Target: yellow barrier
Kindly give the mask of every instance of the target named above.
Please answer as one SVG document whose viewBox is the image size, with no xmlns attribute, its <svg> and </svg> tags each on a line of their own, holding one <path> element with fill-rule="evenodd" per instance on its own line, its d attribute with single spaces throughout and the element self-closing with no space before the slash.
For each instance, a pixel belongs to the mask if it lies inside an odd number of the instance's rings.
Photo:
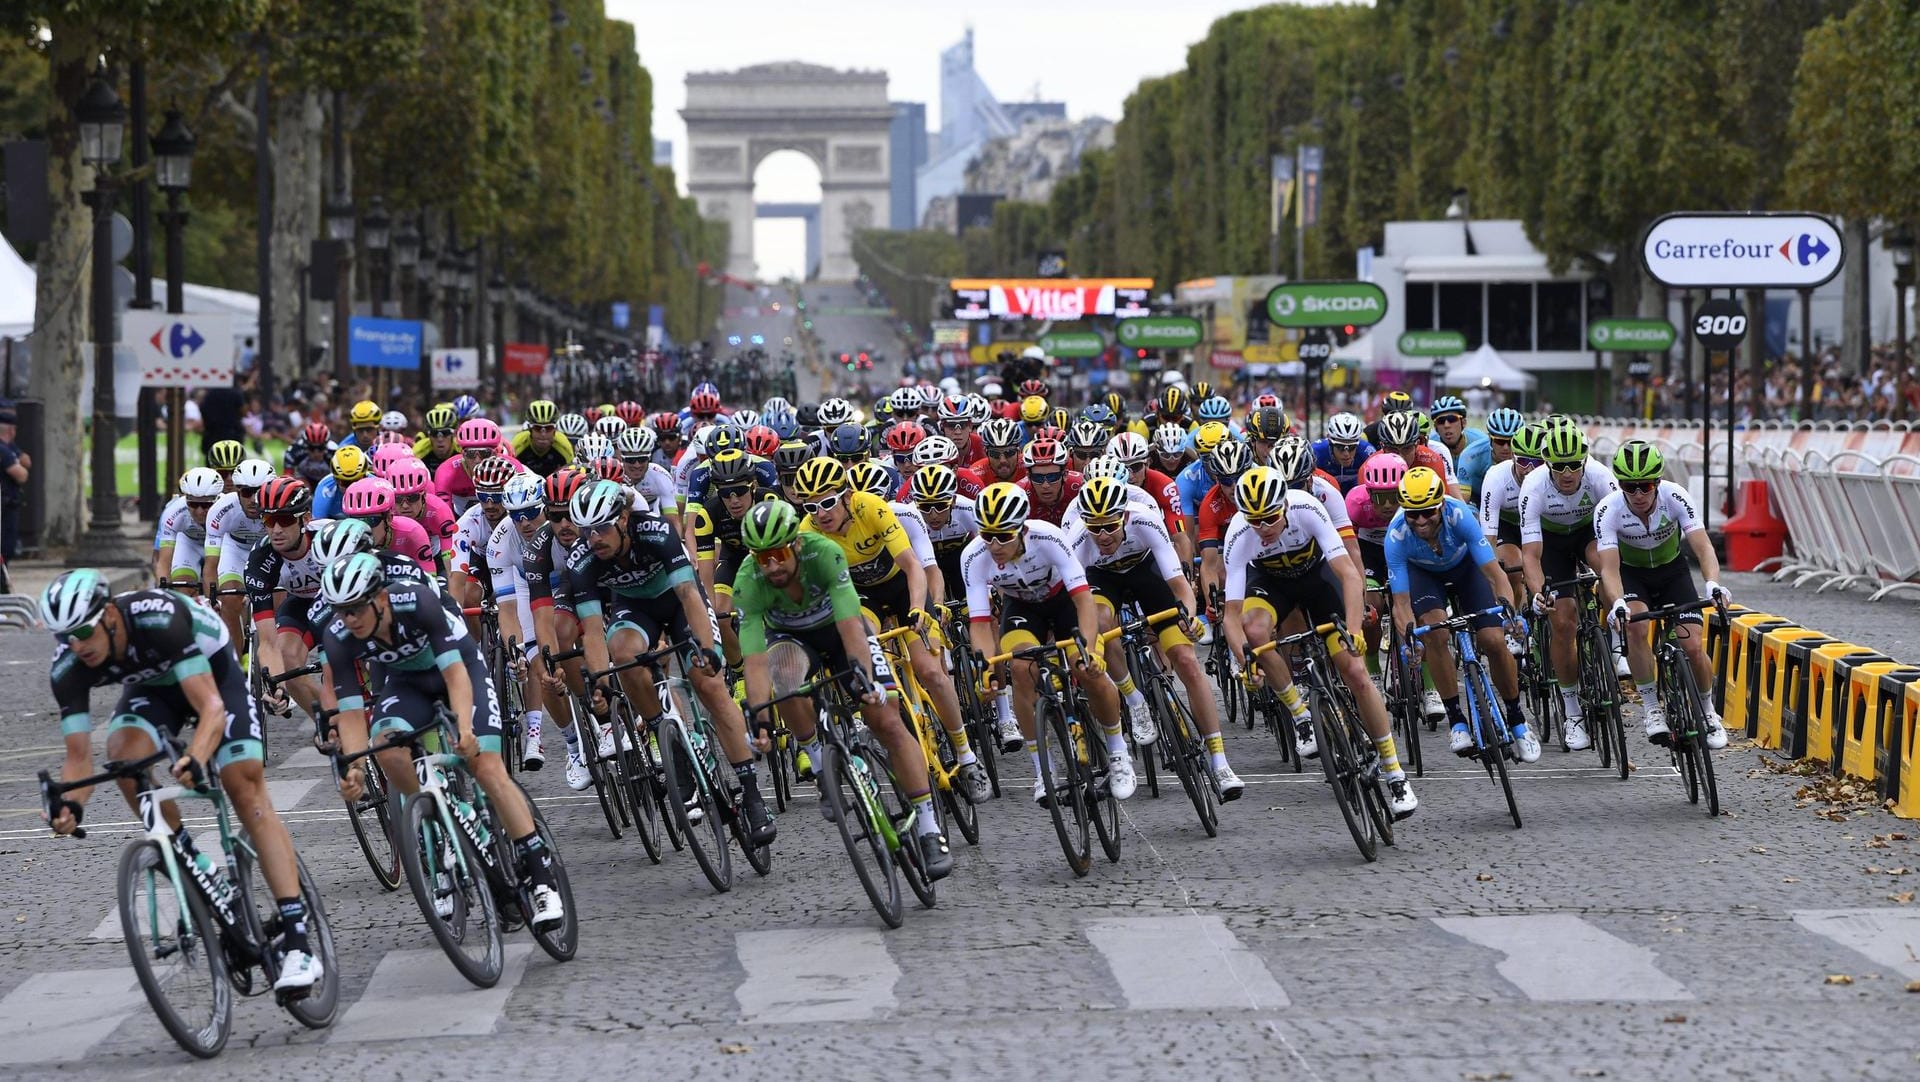
<svg viewBox="0 0 1920 1082">
<path fill-rule="evenodd" d="M 1809 692 L 1813 651 L 1834 644 L 1837 640 L 1824 636 L 1793 639 L 1787 643 L 1782 671 L 1783 690 L 1780 700 L 1780 750 L 1793 759 L 1805 758 L 1808 754 Z"/>
<path fill-rule="evenodd" d="M 1902 715 L 1903 720 L 1902 731 L 1899 735 L 1899 762 L 1894 773 L 1895 792 L 1889 795 L 1895 800 L 1894 813 L 1903 818 L 1920 819 L 1920 680 L 1905 685 Z"/>
<path fill-rule="evenodd" d="M 1842 740 L 1837 772 L 1865 781 L 1876 781 L 1880 727 L 1888 721 L 1888 713 L 1896 707 L 1887 694 L 1889 686 L 1899 689 L 1901 681 L 1885 681 L 1882 677 L 1905 673 L 1907 682 L 1920 678 L 1920 670 L 1893 662 L 1870 662 L 1853 666 L 1849 674 Z"/>
<path fill-rule="evenodd" d="M 1729 663 L 1726 668 L 1726 690 L 1723 711 L 1723 723 L 1730 732 L 1743 732 L 1750 737 L 1757 735 L 1757 668 L 1759 639 L 1765 632 L 1784 627 L 1797 626 L 1790 621 L 1769 614 L 1749 613 L 1733 618 L 1728 649 Z"/>
<path fill-rule="evenodd" d="M 1784 749 L 1787 745 L 1782 734 L 1783 712 L 1791 694 L 1787 648 L 1790 643 L 1811 639 L 1832 641 L 1822 633 L 1803 627 L 1794 626 L 1774 629 L 1765 633 L 1761 638 L 1757 669 L 1758 675 L 1758 712 L 1755 740 L 1760 747 L 1772 749 Z"/>
<path fill-rule="evenodd" d="M 1870 649 L 1851 644 L 1836 643 L 1813 650 L 1807 681 L 1807 757 L 1819 763 L 1836 763 L 1840 756 L 1849 666 L 1871 662 L 1890 662 L 1890 658 Z"/>
</svg>

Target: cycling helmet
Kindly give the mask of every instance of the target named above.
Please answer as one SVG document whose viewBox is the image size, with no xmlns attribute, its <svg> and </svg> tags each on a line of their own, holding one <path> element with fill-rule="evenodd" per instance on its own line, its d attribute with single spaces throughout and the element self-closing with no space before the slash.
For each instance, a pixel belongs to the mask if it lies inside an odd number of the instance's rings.
<svg viewBox="0 0 1920 1082">
<path fill-rule="evenodd" d="M 1246 423 L 1246 431 L 1252 438 L 1267 441 L 1278 440 L 1287 434 L 1289 427 L 1283 411 L 1276 407 L 1258 407 L 1249 414 Z"/>
<path fill-rule="evenodd" d="M 548 507 L 565 507 L 570 505 L 572 499 L 588 480 L 588 474 L 582 469 L 570 467 L 558 470 L 547 478 L 542 487 L 544 500 Z"/>
<path fill-rule="evenodd" d="M 968 421 L 971 416 L 971 408 L 969 400 L 960 396 L 951 396 L 943 399 L 938 403 L 937 414 L 939 421 L 956 423 Z"/>
<path fill-rule="evenodd" d="M 782 500 L 767 500 L 756 503 L 748 512 L 742 521 L 740 534 L 742 542 L 752 551 L 759 552 L 790 545 L 800 536 L 801 517 L 794 507 Z"/>
<path fill-rule="evenodd" d="M 1108 441 L 1107 429 L 1101 424 L 1083 419 L 1073 425 L 1068 434 L 1066 442 L 1070 450 L 1079 452 L 1085 456 L 1096 456 L 1104 450 Z"/>
<path fill-rule="evenodd" d="M 1399 447 L 1419 444 L 1421 441 L 1418 430 L 1418 422 L 1415 414 L 1409 411 L 1384 414 L 1379 421 L 1382 444 L 1388 447 Z"/>
<path fill-rule="evenodd" d="M 742 443 L 741 433 L 729 426 L 712 425 L 703 427 L 696 441 L 695 454 L 703 456 L 710 456 L 724 450 L 740 447 Z"/>
<path fill-rule="evenodd" d="M 631 426 L 622 433 L 616 441 L 616 450 L 621 457 L 627 459 L 650 460 L 657 441 L 652 429 L 644 425 Z"/>
<path fill-rule="evenodd" d="M 558 432 L 570 441 L 576 441 L 586 436 L 591 428 L 591 424 L 584 415 L 571 412 L 557 417 L 556 425 Z M 677 435 L 678 427 L 677 420 L 674 427 Z"/>
<path fill-rule="evenodd" d="M 1468 412 L 1467 404 L 1458 396 L 1449 394 L 1438 397 L 1433 400 L 1428 411 L 1431 417 L 1436 418 L 1446 415 L 1457 414 L 1464 418 Z"/>
<path fill-rule="evenodd" d="M 917 389 L 920 401 L 920 409 L 925 410 L 932 410 L 938 405 L 942 397 L 942 392 L 940 388 L 930 383 L 922 382 Z"/>
<path fill-rule="evenodd" d="M 804 500 L 814 499 L 846 489 L 849 483 L 846 469 L 838 459 L 820 455 L 801 465 L 793 485 L 794 492 Z"/>
<path fill-rule="evenodd" d="M 257 499 L 261 513 L 303 514 L 311 510 L 311 491 L 303 480 L 296 478 L 277 477 L 262 487 Z"/>
<path fill-rule="evenodd" d="M 537 508 L 543 503 L 543 480 L 539 475 L 529 472 L 515 475 L 507 484 L 503 491 L 503 504 L 510 512 Z"/>
<path fill-rule="evenodd" d="M 956 498 L 958 491 L 957 476 L 951 468 L 937 463 L 920 467 L 913 476 L 911 486 L 911 496 L 916 503 L 951 501 Z"/>
<path fill-rule="evenodd" d="M 431 432 L 445 431 L 454 429 L 459 421 L 453 407 L 449 404 L 441 403 L 429 408 L 424 417 L 425 427 Z"/>
<path fill-rule="evenodd" d="M 1023 464 L 1029 471 L 1038 466 L 1067 466 L 1068 454 L 1065 446 L 1058 441 L 1050 438 L 1037 438 L 1026 446 L 1022 458 Z"/>
<path fill-rule="evenodd" d="M 1206 472 L 1218 483 L 1230 482 L 1252 466 L 1251 453 L 1247 446 L 1236 441 L 1228 441 L 1222 443 L 1204 458 Z"/>
<path fill-rule="evenodd" d="M 627 510 L 627 489 L 619 483 L 602 479 L 583 486 L 573 496 L 569 505 L 569 515 L 573 523 L 582 528 L 601 526 L 614 522 Z"/>
<path fill-rule="evenodd" d="M 357 446 L 347 445 L 336 450 L 332 457 L 332 472 L 335 479 L 342 485 L 351 484 L 369 476 L 371 472 L 371 464 L 366 452 Z"/>
<path fill-rule="evenodd" d="M 1664 472 L 1664 459 L 1660 451 L 1647 441 L 1633 440 L 1620 446 L 1612 459 L 1612 469 L 1617 479 L 1624 482 L 1645 481 L 1660 481 Z"/>
<path fill-rule="evenodd" d="M 1544 422 L 1536 421 L 1521 426 L 1513 435 L 1511 449 L 1516 458 L 1542 459 L 1542 449 L 1547 427 Z"/>
<path fill-rule="evenodd" d="M 1035 427 L 1031 430 L 1029 442 L 1041 440 L 1049 440 L 1064 444 L 1066 435 L 1065 431 L 1049 424 Z"/>
<path fill-rule="evenodd" d="M 370 600 L 385 590 L 388 584 L 383 563 L 379 557 L 370 552 L 360 552 L 327 566 L 321 576 L 319 591 L 322 600 L 337 608 L 354 608 Z"/>
<path fill-rule="evenodd" d="M 1231 432 L 1226 425 L 1216 422 L 1209 422 L 1199 426 L 1194 432 L 1193 439 L 1195 449 L 1203 456 L 1209 454 L 1224 442 L 1236 442 L 1230 440 Z"/>
<path fill-rule="evenodd" d="M 311 550 L 314 559 L 323 565 L 331 565 L 359 553 L 370 552 L 374 549 L 371 528 L 368 523 L 356 518 L 345 518 L 326 521 L 314 534 Z"/>
<path fill-rule="evenodd" d="M 1486 420 L 1486 432 L 1491 437 L 1512 439 L 1525 422 L 1524 416 L 1516 409 L 1502 407 L 1489 413 Z"/>
<path fill-rule="evenodd" d="M 352 407 L 349 414 L 350 425 L 355 428 L 378 425 L 382 419 L 382 412 L 377 404 L 369 400 L 362 400 Z"/>
<path fill-rule="evenodd" d="M 1400 481 L 1398 488 L 1402 508 L 1409 510 L 1425 510 L 1439 507 L 1443 504 L 1446 494 L 1444 480 L 1433 469 L 1423 466 L 1408 470 Z"/>
<path fill-rule="evenodd" d="M 1542 457 L 1550 464 L 1562 465 L 1583 462 L 1588 454 L 1588 441 L 1585 432 L 1574 425 L 1563 425 L 1549 429 L 1542 444 Z"/>
<path fill-rule="evenodd" d="M 1200 400 L 1213 396 L 1213 391 L 1210 381 L 1202 379 L 1195 381 L 1192 385 L 1192 398 Z"/>
<path fill-rule="evenodd" d="M 1048 427 L 1058 430 L 1060 439 L 1064 440 L 1066 434 L 1072 426 L 1073 419 L 1069 411 L 1063 407 L 1054 407 L 1049 410 L 1047 421 Z"/>
<path fill-rule="evenodd" d="M 1369 491 L 1397 491 L 1401 480 L 1409 472 L 1405 460 L 1398 455 L 1390 452 L 1378 452 L 1366 459 L 1361 468 L 1361 481 Z"/>
<path fill-rule="evenodd" d="M 854 421 L 854 411 L 850 403 L 843 398 L 835 397 L 824 401 L 819 405 L 816 419 L 819 427 L 829 428 Z"/>
<path fill-rule="evenodd" d="M 593 429 L 594 433 L 605 437 L 610 440 L 616 439 L 627 427 L 627 423 L 617 416 L 606 416 L 598 419 L 594 424 Z"/>
<path fill-rule="evenodd" d="M 1030 425 L 1042 423 L 1047 419 L 1049 412 L 1049 407 L 1045 398 L 1036 395 L 1022 398 L 1019 408 L 1019 419 L 1023 422 Z"/>
<path fill-rule="evenodd" d="M 225 492 L 225 483 L 218 471 L 208 467 L 197 467 L 185 471 L 179 480 L 179 493 L 191 500 L 214 500 Z"/>
<path fill-rule="evenodd" d="M 774 432 L 776 440 L 784 440 L 792 438 L 798 434 L 800 427 L 795 416 L 791 411 L 779 410 L 763 412 L 760 418 L 760 425 Z"/>
<path fill-rule="evenodd" d="M 745 431 L 741 437 L 741 447 L 750 455 L 763 459 L 770 459 L 780 442 L 780 437 L 772 428 L 762 424 L 756 424 Z"/>
<path fill-rule="evenodd" d="M 1382 398 L 1381 411 L 1383 415 L 1404 412 L 1411 412 L 1416 408 L 1411 395 L 1403 391 L 1394 391 L 1387 394 Z"/>
<path fill-rule="evenodd" d="M 1188 433 L 1184 427 L 1176 423 L 1168 422 L 1155 429 L 1153 435 L 1153 443 L 1165 457 L 1182 457 L 1186 448 Z"/>
<path fill-rule="evenodd" d="M 1277 394 L 1268 392 L 1258 395 L 1255 399 L 1253 404 L 1255 409 L 1280 408 L 1280 400 Z"/>
<path fill-rule="evenodd" d="M 382 430 L 375 435 L 373 446 L 377 449 L 384 447 L 400 447 L 405 449 L 410 455 L 413 443 L 402 431 Z"/>
<path fill-rule="evenodd" d="M 595 475 L 603 479 L 625 483 L 625 468 L 621 460 L 616 457 L 604 457 L 593 460 L 592 469 Z"/>
<path fill-rule="evenodd" d="M 1127 464 L 1117 457 L 1110 455 L 1104 455 L 1090 460 L 1084 468 L 1083 477 L 1088 481 L 1097 478 L 1105 478 L 1119 482 L 1123 487 L 1130 483 L 1131 472 Z"/>
<path fill-rule="evenodd" d="M 462 422 L 481 416 L 482 411 L 481 405 L 473 396 L 463 394 L 457 397 L 452 404 L 456 418 Z"/>
<path fill-rule="evenodd" d="M 403 433 L 408 426 L 408 420 L 405 414 L 399 411 L 389 411 L 381 416 L 380 425 L 383 432 L 396 433 Z"/>
<path fill-rule="evenodd" d="M 644 420 L 645 410 L 643 406 L 636 402 L 629 400 L 624 400 L 616 405 L 615 414 L 628 426 L 638 425 Z"/>
<path fill-rule="evenodd" d="M 741 409 L 720 420 L 729 421 L 743 433 L 761 423 L 761 415 L 756 411 L 749 409 Z"/>
<path fill-rule="evenodd" d="M 891 402 L 888 398 L 883 396 L 873 402 L 871 412 L 871 422 L 884 422 L 892 419 L 894 412 Z"/>
<path fill-rule="evenodd" d="M 846 423 L 833 428 L 826 447 L 831 455 L 845 457 L 855 457 L 868 455 L 868 440 L 867 431 L 864 426 L 853 423 Z"/>
<path fill-rule="evenodd" d="M 1202 399 L 1196 410 L 1196 416 L 1203 421 L 1224 421 L 1232 415 L 1232 404 L 1225 398 L 1217 395 Z"/>
<path fill-rule="evenodd" d="M 1423 442 L 1432 434 L 1432 421 L 1428 412 L 1415 410 L 1414 414 L 1420 438 Z"/>
<path fill-rule="evenodd" d="M 367 478 L 350 485 L 343 498 L 342 513 L 352 517 L 367 517 L 390 513 L 394 508 L 395 488 L 389 482 L 378 478 Z"/>
<path fill-rule="evenodd" d="M 1084 408 L 1081 413 L 1081 419 L 1085 422 L 1090 422 L 1105 428 L 1111 428 L 1116 420 L 1114 412 L 1109 406 L 1103 403 L 1094 403 Z"/>
<path fill-rule="evenodd" d="M 968 410 L 968 417 L 974 424 L 982 424 L 993 415 L 993 406 L 983 394 L 973 393 L 967 396 Z"/>
<path fill-rule="evenodd" d="M 575 444 L 575 461 L 579 464 L 586 465 L 599 460 L 616 456 L 613 441 L 598 433 L 591 433 Z"/>
<path fill-rule="evenodd" d="M 994 417 L 990 419 L 980 426 L 979 432 L 984 446 L 989 452 L 1017 448 L 1021 442 L 1019 429 L 1015 422 L 1005 418 Z"/>
<path fill-rule="evenodd" d="M 557 423 L 558 411 L 556 403 L 550 400 L 541 399 L 530 402 L 527 408 L 526 419 L 529 424 L 542 425 L 548 425 Z"/>
<path fill-rule="evenodd" d="M 689 399 L 689 410 L 697 414 L 717 414 L 722 406 L 722 400 L 717 388 L 711 382 L 703 382 L 692 389 Z"/>
<path fill-rule="evenodd" d="M 236 468 L 244 458 L 244 447 L 240 442 L 232 440 L 221 440 L 213 444 L 206 454 L 206 465 L 216 470 L 230 471 Z"/>
<path fill-rule="evenodd" d="M 431 489 L 433 484 L 432 474 L 423 463 L 414 458 L 395 463 L 386 475 L 386 479 L 392 484 L 397 496 L 408 496 L 423 495 Z"/>
<path fill-rule="evenodd" d="M 234 470 L 230 479 L 237 490 L 258 489 L 273 480 L 276 475 L 270 464 L 261 459 L 249 459 L 241 462 Z"/>
<path fill-rule="evenodd" d="M 1145 438 L 1133 432 L 1123 432 L 1110 439 L 1106 453 L 1117 458 L 1130 467 L 1146 463 L 1149 451 L 1149 446 Z"/>
<path fill-rule="evenodd" d="M 908 387 L 901 387 L 894 390 L 887 398 L 888 407 L 896 414 L 916 412 L 921 406 L 920 396 L 916 388 Z"/>
<path fill-rule="evenodd" d="M 928 465 L 945 465 L 954 461 L 958 456 L 959 452 L 957 444 L 946 436 L 930 435 L 915 445 L 911 455 L 911 463 L 917 467 Z"/>
<path fill-rule="evenodd" d="M 983 530 L 1006 531 L 1018 530 L 1025 525 L 1030 511 L 1030 501 L 1025 491 L 1011 483 L 999 482 L 982 489 L 975 501 L 975 513 L 978 526 Z"/>
<path fill-rule="evenodd" d="M 1287 487 L 1284 479 L 1276 470 L 1266 467 L 1252 467 L 1239 477 L 1233 488 L 1234 501 L 1241 512 L 1251 518 L 1276 514 L 1285 511 Z"/>
<path fill-rule="evenodd" d="M 910 455 L 927 437 L 926 429 L 918 422 L 907 421 L 893 425 L 885 434 L 885 442 L 890 451 L 897 455 Z"/>
<path fill-rule="evenodd" d="M 1107 477 L 1096 477 L 1088 480 L 1076 497 L 1085 520 L 1092 522 L 1110 521 L 1124 515 L 1127 509 L 1128 496 L 1126 484 Z"/>
<path fill-rule="evenodd" d="M 1104 396 L 1103 400 L 1116 419 L 1123 419 L 1126 415 L 1125 400 L 1119 392 L 1110 391 Z"/>
<path fill-rule="evenodd" d="M 782 396 L 768 397 L 762 404 L 761 409 L 762 418 L 769 414 L 777 412 L 793 413 L 795 408 L 792 402 Z"/>
<path fill-rule="evenodd" d="M 332 442 L 329 429 L 325 423 L 320 421 L 314 421 L 306 425 L 303 431 L 304 439 L 309 448 L 323 448 Z"/>
<path fill-rule="evenodd" d="M 1186 392 L 1177 386 L 1165 388 L 1158 400 L 1157 409 L 1160 415 L 1167 418 L 1176 418 L 1184 416 L 1187 410 L 1188 398 Z"/>
<path fill-rule="evenodd" d="M 1304 438 L 1296 435 L 1289 435 L 1278 441 L 1269 456 L 1272 468 L 1280 474 L 1289 486 L 1305 485 L 1314 475 L 1315 462 L 1311 447 Z"/>
<path fill-rule="evenodd" d="M 888 470 L 870 461 L 855 463 L 847 469 L 848 481 L 855 490 L 867 492 L 885 499 L 890 497 L 896 489 Z"/>
<path fill-rule="evenodd" d="M 499 492 L 513 476 L 520 472 L 512 460 L 496 456 L 483 461 L 471 473 L 471 479 L 477 491 Z"/>
<path fill-rule="evenodd" d="M 611 416 L 615 416 L 615 406 L 611 403 L 602 403 L 593 408 L 593 419 L 597 420 L 598 418 Z"/>
<path fill-rule="evenodd" d="M 474 448 L 492 449 L 499 446 L 501 439 L 501 433 L 497 424 L 485 418 L 476 417 L 463 422 L 456 431 L 456 442 L 462 451 Z"/>
<path fill-rule="evenodd" d="M 783 441 L 772 457 L 778 472 L 783 475 L 797 471 L 803 465 L 814 457 L 814 450 L 806 441 L 796 440 Z"/>
<path fill-rule="evenodd" d="M 1329 442 L 1333 444 L 1356 445 L 1364 438 L 1364 427 L 1359 418 L 1351 412 L 1342 412 L 1329 417 L 1325 424 L 1324 433 Z"/>
<path fill-rule="evenodd" d="M 42 592 L 40 608 L 43 622 L 55 634 L 64 634 L 78 627 L 93 623 L 111 601 L 110 587 L 102 573 L 92 568 L 81 568 L 61 573 Z"/>
<path fill-rule="evenodd" d="M 751 482 L 755 475 L 755 463 L 745 452 L 737 448 L 731 448 L 715 455 L 709 462 L 709 481 L 716 486 Z"/>
</svg>

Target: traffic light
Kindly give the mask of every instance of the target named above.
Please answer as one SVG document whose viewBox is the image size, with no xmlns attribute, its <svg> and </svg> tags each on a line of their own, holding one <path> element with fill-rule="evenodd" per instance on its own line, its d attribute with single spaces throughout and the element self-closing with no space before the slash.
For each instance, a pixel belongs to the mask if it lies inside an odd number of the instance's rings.
<svg viewBox="0 0 1920 1082">
<path fill-rule="evenodd" d="M 1136 359 L 1145 359 L 1148 355 L 1148 350 L 1145 348 L 1136 348 Z"/>
</svg>

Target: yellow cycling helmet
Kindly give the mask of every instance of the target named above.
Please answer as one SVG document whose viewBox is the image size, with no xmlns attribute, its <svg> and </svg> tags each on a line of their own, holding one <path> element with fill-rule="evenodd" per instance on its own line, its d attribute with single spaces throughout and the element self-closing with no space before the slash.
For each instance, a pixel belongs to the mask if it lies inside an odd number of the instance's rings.
<svg viewBox="0 0 1920 1082">
<path fill-rule="evenodd" d="M 553 401 L 542 399 L 529 403 L 527 410 L 527 419 L 530 424 L 541 425 L 555 424 L 558 415 L 557 406 Z"/>
<path fill-rule="evenodd" d="M 1077 497 L 1084 520 L 1093 523 L 1108 523 L 1123 515 L 1127 507 L 1127 486 L 1109 477 L 1101 476 L 1087 480 Z"/>
<path fill-rule="evenodd" d="M 362 400 L 352 407 L 349 418 L 351 427 L 378 426 L 383 413 L 377 404 L 369 400 Z"/>
<path fill-rule="evenodd" d="M 1199 426 L 1194 435 L 1195 446 L 1202 457 L 1209 454 L 1231 434 L 1227 426 L 1219 422 L 1208 422 Z"/>
<path fill-rule="evenodd" d="M 347 445 L 336 450 L 332 458 L 332 470 L 336 481 L 342 485 L 347 485 L 370 476 L 370 461 L 368 455 L 359 446 Z"/>
<path fill-rule="evenodd" d="M 1192 395 L 1195 400 L 1202 400 L 1212 396 L 1213 390 L 1209 381 L 1199 380 L 1192 384 Z"/>
<path fill-rule="evenodd" d="M 976 520 L 980 529 L 1005 532 L 1021 529 L 1026 523 L 1030 508 L 1030 502 L 1025 492 L 1014 484 L 1001 482 L 990 485 L 983 489 L 976 498 L 975 505 Z"/>
<path fill-rule="evenodd" d="M 821 456 L 812 459 L 802 465 L 798 471 L 793 484 L 794 493 L 804 500 L 816 499 L 846 489 L 849 483 L 846 469 L 837 459 Z"/>
<path fill-rule="evenodd" d="M 847 478 L 853 488 L 889 499 L 895 490 L 891 475 L 885 468 L 869 460 L 854 463 L 847 471 Z"/>
<path fill-rule="evenodd" d="M 1259 518 L 1284 512 L 1287 489 L 1285 478 L 1271 467 L 1257 466 L 1246 470 L 1235 486 L 1235 501 L 1240 511 L 1250 518 Z"/>
<path fill-rule="evenodd" d="M 245 457 L 245 449 L 240 442 L 233 440 L 221 440 L 214 443 L 206 454 L 206 463 L 208 467 L 222 471 L 233 471 Z"/>
<path fill-rule="evenodd" d="M 448 435 L 452 435 L 458 423 L 457 414 L 451 403 L 439 403 L 429 409 L 424 418 L 425 427 L 432 433 L 443 432 Z"/>
<path fill-rule="evenodd" d="M 1429 467 L 1415 467 L 1404 474 L 1398 486 L 1402 508 L 1408 510 L 1426 510 L 1439 507 L 1443 504 L 1446 495 L 1444 479 Z"/>
<path fill-rule="evenodd" d="M 1046 399 L 1037 395 L 1032 395 L 1022 400 L 1020 407 L 1020 419 L 1031 426 L 1047 419 L 1049 408 Z"/>
</svg>

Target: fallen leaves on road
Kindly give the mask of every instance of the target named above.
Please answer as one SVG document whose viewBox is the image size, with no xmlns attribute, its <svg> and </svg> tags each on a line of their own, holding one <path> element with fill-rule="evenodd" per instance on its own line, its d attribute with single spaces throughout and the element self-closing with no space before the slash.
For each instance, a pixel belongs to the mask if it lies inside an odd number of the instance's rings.
<svg viewBox="0 0 1920 1082">
<path fill-rule="evenodd" d="M 1749 853 L 1764 855 L 1768 853 L 1768 849 L 1766 847 L 1758 845 L 1749 846 Z"/>
<path fill-rule="evenodd" d="M 1681 1014 L 1672 1014 L 1665 1016 L 1662 1020 L 1663 1023 L 1674 1024 L 1685 1024 L 1688 1020 L 1688 1016 Z"/>
<path fill-rule="evenodd" d="M 1791 884 L 1800 882 L 1800 878 L 1789 876 L 1784 878 L 1782 882 Z"/>
<path fill-rule="evenodd" d="M 1491 873 L 1478 873 L 1475 878 L 1477 882 L 1492 882 L 1495 878 Z"/>
<path fill-rule="evenodd" d="M 1906 993 L 1920 993 L 1920 980 L 1909 981 L 1905 986 Z"/>
<path fill-rule="evenodd" d="M 1844 974 L 1829 974 L 1824 979 L 1824 984 L 1828 985 L 1845 986 L 1851 985 L 1855 982 L 1852 976 Z"/>
<path fill-rule="evenodd" d="M 1463 1077 L 1468 1082 L 1509 1082 L 1514 1077 L 1511 1073 L 1503 1071 L 1489 1073 L 1477 1072 L 1466 1072 Z"/>
<path fill-rule="evenodd" d="M 735 1055 L 748 1053 L 752 1051 L 752 1046 L 740 1043 L 727 1043 L 719 1046 L 719 1050 L 722 1054 L 731 1055 Z"/>
<path fill-rule="evenodd" d="M 1915 900 L 1916 892 L 1909 889 L 1909 891 L 1890 893 L 1885 897 L 1899 904 L 1910 904 Z"/>
</svg>

